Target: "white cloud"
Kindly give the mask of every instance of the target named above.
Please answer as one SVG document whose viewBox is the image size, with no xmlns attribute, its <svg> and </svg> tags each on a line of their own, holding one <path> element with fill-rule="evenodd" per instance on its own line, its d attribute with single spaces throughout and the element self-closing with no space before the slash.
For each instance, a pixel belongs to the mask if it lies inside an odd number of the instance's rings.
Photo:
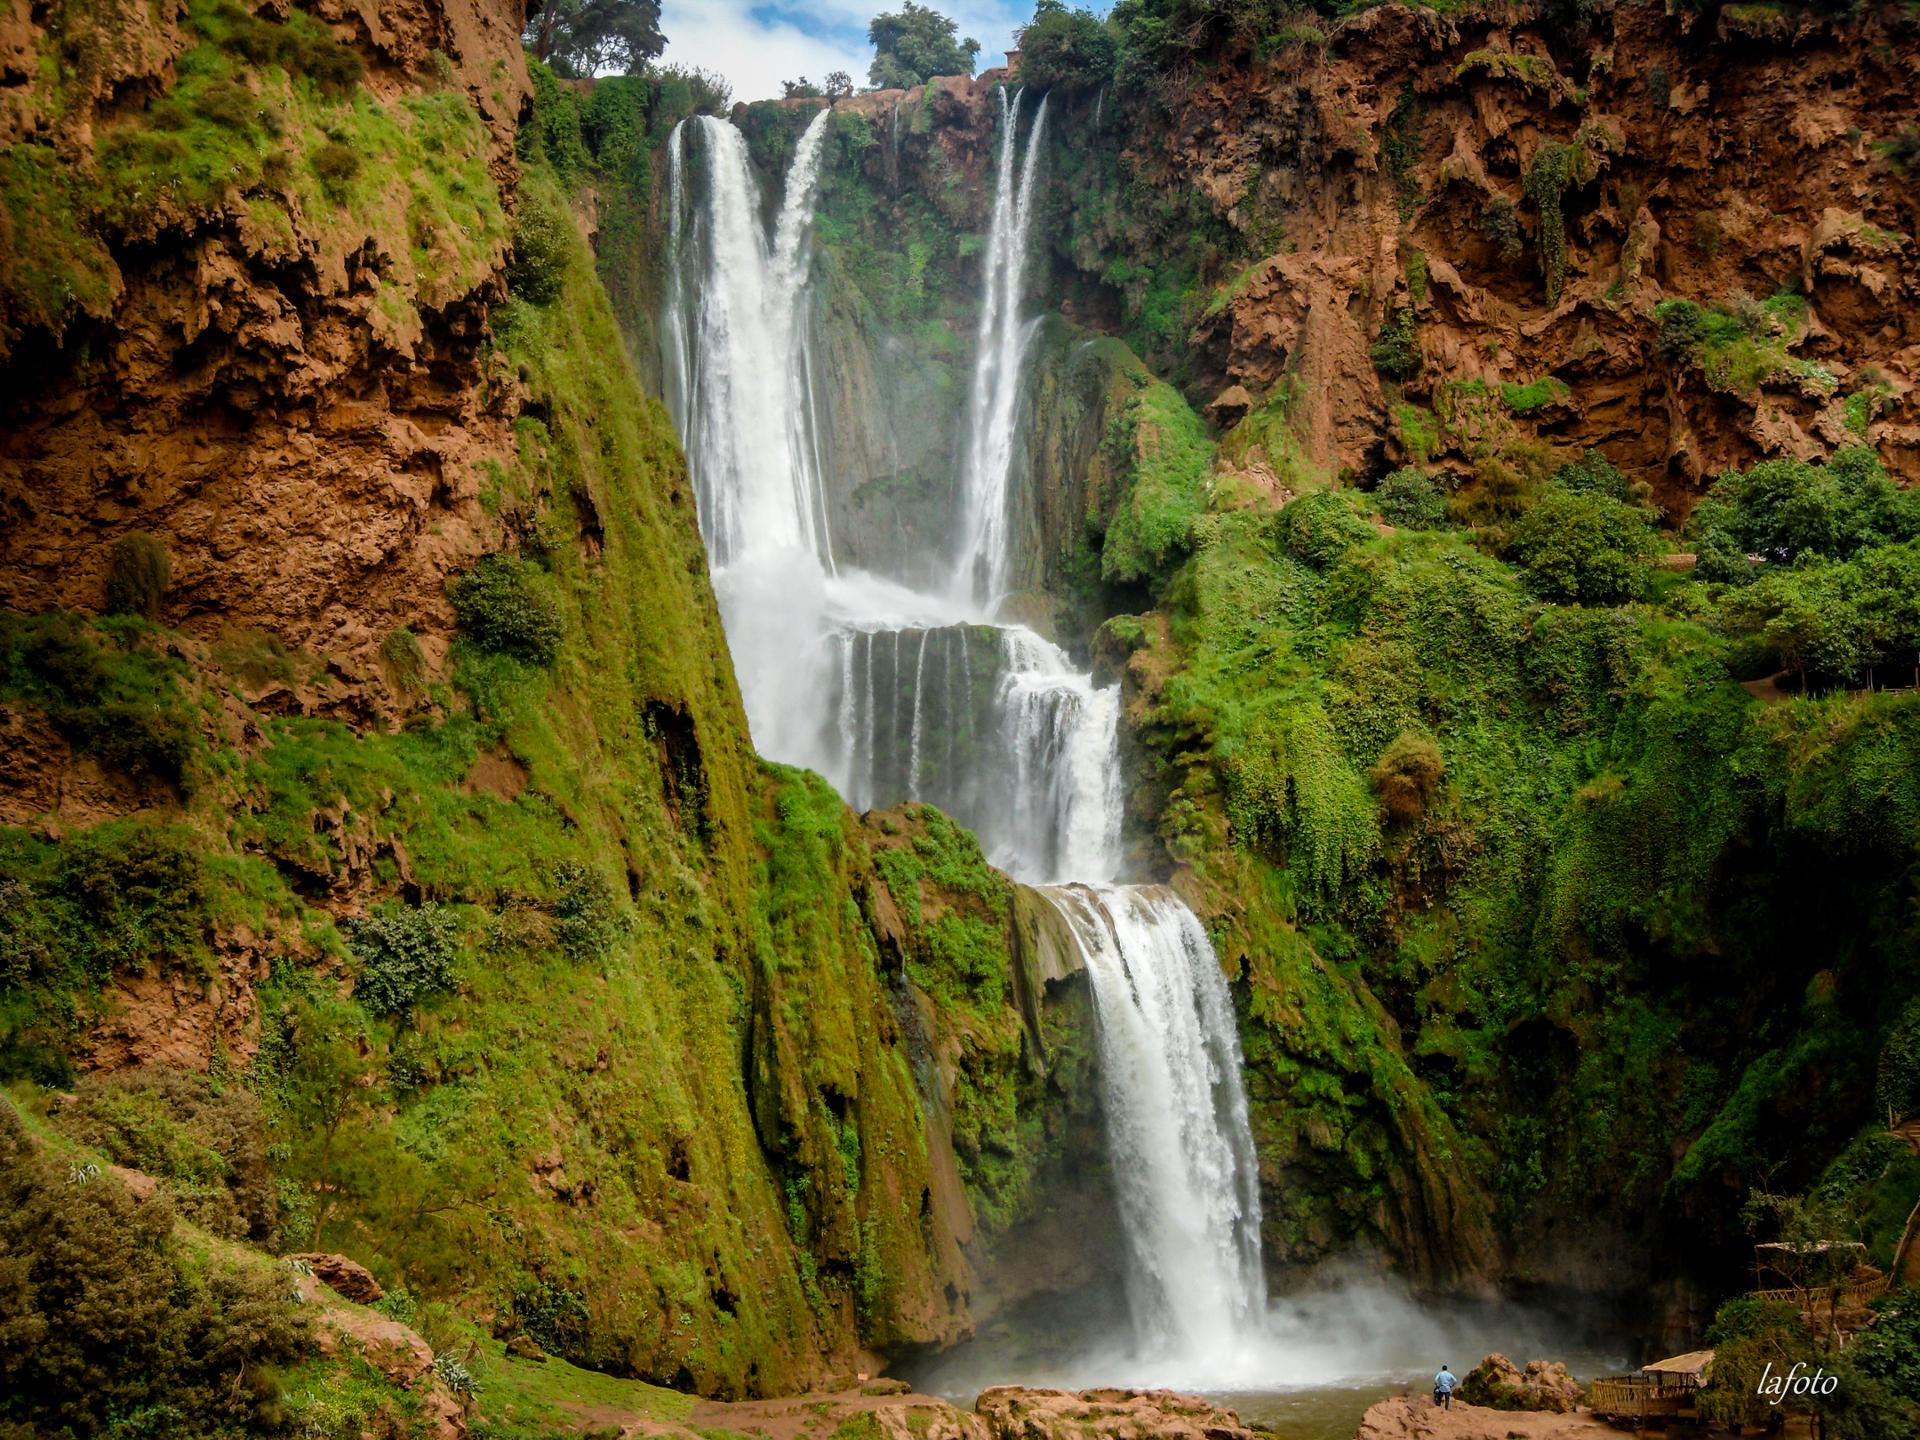
<svg viewBox="0 0 1920 1440">
<path fill-rule="evenodd" d="M 665 0 L 660 27 L 668 39 L 662 62 L 692 66 L 719 73 L 729 80 L 736 100 L 753 100 L 780 96 L 782 81 L 805 75 L 816 82 L 837 68 L 863 79 L 871 50 L 805 34 L 791 25 L 763 25 L 748 13 L 753 0 Z"/>
<path fill-rule="evenodd" d="M 808 12 L 820 34 L 809 34 L 789 22 L 758 20 L 751 11 L 771 9 L 761 0 L 664 0 L 661 27 L 668 40 L 663 62 L 700 67 L 726 76 L 738 101 L 779 97 L 781 82 L 804 75 L 817 83 L 831 70 L 845 70 L 862 86 L 873 54 L 864 36 L 872 16 L 893 7 L 892 0 L 809 0 Z M 1032 14 L 1030 0 L 960 0 L 935 6 L 955 19 L 960 35 L 981 41 L 980 68 L 1001 65 L 1014 28 Z"/>
</svg>

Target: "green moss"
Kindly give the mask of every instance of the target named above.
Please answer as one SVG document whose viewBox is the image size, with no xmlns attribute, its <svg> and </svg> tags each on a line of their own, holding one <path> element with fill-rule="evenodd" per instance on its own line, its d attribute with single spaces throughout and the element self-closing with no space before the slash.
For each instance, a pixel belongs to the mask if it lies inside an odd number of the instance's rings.
<svg viewBox="0 0 1920 1440">
<path fill-rule="evenodd" d="M 10 353 L 26 332 L 38 328 L 60 343 L 70 324 L 80 317 L 104 318 L 119 289 L 120 275 L 111 255 L 87 223 L 82 182 L 56 156 L 52 147 L 24 142 L 0 151 L 0 210 L 8 243 L 0 248 L 0 358 Z"/>
<path fill-rule="evenodd" d="M 1510 412 L 1517 415 L 1525 415 L 1565 399 L 1571 392 L 1569 387 L 1552 376 L 1544 376 L 1525 384 L 1506 382 L 1501 385 L 1502 399 Z"/>
<path fill-rule="evenodd" d="M 1129 401 L 1111 428 L 1106 444 L 1117 453 L 1120 473 L 1127 477 L 1121 500 L 1107 528 L 1101 553 L 1101 578 L 1111 582 L 1131 582 L 1165 575 L 1190 544 L 1194 520 L 1204 511 L 1214 448 L 1201 422 L 1177 391 L 1160 382 L 1151 382 Z"/>
</svg>

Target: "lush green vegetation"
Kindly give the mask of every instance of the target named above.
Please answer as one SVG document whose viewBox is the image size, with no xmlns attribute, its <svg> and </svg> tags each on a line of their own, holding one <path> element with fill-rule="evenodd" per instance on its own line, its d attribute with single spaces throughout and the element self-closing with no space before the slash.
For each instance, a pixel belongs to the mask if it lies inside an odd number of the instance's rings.
<svg viewBox="0 0 1920 1440">
<path fill-rule="evenodd" d="M 173 1206 L 162 1196 L 140 1201 L 85 1153 L 66 1154 L 32 1135 L 10 1097 L 0 1097 L 0 1434 L 21 1439 L 55 1433 L 74 1436 L 226 1437 L 281 1432 L 290 1418 L 282 1394 L 282 1371 L 306 1346 L 304 1321 L 288 1298 L 288 1285 L 264 1266 L 196 1252 L 176 1236 Z"/>
<path fill-rule="evenodd" d="M 1451 1206 L 1460 1247 L 1496 1214 L 1521 1238 L 1546 1210 L 1619 1215 L 1683 1208 L 1716 1259 L 1736 1268 L 1742 1227 L 1724 1180 L 1810 1179 L 1872 1113 L 1876 1062 L 1905 1075 L 1889 1001 L 1915 991 L 1905 875 L 1920 831 L 1920 713 L 1910 692 L 1760 705 L 1737 686 L 1759 586 L 1726 590 L 1710 579 L 1652 582 L 1650 521 L 1612 467 L 1591 454 L 1531 488 L 1506 538 L 1519 574 L 1447 531 L 1377 534 L 1339 494 L 1306 495 L 1278 513 L 1209 513 L 1193 521 L 1193 554 L 1156 581 L 1172 624 L 1144 731 L 1161 763 L 1157 825 L 1173 852 L 1216 889 L 1221 952 L 1243 967 L 1249 1060 L 1263 1150 L 1291 1181 L 1275 1202 L 1281 1247 L 1317 1254 L 1333 1238 L 1418 1228 L 1420 1206 Z M 1860 550 L 1860 610 L 1902 616 L 1903 543 Z M 1779 508 L 1769 497 L 1839 483 L 1815 474 L 1788 488 L 1759 468 L 1726 483 L 1726 504 L 1753 485 L 1753 525 Z M 1870 479 L 1824 509 L 1819 534 L 1859 534 L 1831 512 L 1877 514 Z M 1779 579 L 1807 587 L 1823 572 L 1802 562 Z M 1465 1176 L 1475 1195 L 1434 1195 Z"/>
</svg>

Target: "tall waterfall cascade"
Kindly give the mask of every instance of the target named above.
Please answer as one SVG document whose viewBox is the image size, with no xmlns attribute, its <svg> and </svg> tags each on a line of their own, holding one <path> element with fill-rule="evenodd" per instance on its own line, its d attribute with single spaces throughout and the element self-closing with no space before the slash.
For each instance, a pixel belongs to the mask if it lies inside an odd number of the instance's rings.
<svg viewBox="0 0 1920 1440">
<path fill-rule="evenodd" d="M 1036 102 L 1021 150 L 1022 95 L 1003 90 L 966 444 L 961 458 L 950 575 L 919 587 L 835 563 L 814 387 L 808 244 L 830 110 L 821 109 L 795 147 L 771 234 L 743 135 L 710 116 L 682 122 L 670 139 L 669 283 L 662 329 L 670 405 L 687 450 L 706 546 L 754 737 L 763 754 L 823 771 L 857 808 L 926 799 L 978 833 L 990 860 L 1053 902 L 1083 955 L 1094 993 L 1110 1151 L 1128 1247 L 1126 1278 L 1140 1356 L 1179 1369 L 1213 1365 L 1266 1311 L 1259 1250 L 1260 1205 L 1237 1035 L 1225 983 L 1202 925 L 1169 889 L 1120 884 L 1123 804 L 1118 748 L 1119 686 L 1099 686 L 1056 644 L 995 615 L 1017 560 L 1009 513 L 1027 355 L 1037 321 L 1020 317 L 1047 100 Z"/>
</svg>

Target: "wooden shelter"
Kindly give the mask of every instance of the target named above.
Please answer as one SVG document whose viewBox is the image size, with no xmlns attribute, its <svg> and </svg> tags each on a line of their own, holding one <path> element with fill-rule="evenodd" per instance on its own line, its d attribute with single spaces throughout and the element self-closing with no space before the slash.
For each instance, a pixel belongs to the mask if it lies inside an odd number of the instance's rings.
<svg viewBox="0 0 1920 1440">
<path fill-rule="evenodd" d="M 1596 1379 L 1587 1392 L 1587 1403 L 1594 1412 L 1612 1423 L 1641 1426 L 1650 1421 L 1697 1419 L 1697 1393 L 1706 1382 L 1715 1355 L 1711 1349 L 1682 1354 L 1644 1366 L 1637 1375 Z"/>
</svg>

